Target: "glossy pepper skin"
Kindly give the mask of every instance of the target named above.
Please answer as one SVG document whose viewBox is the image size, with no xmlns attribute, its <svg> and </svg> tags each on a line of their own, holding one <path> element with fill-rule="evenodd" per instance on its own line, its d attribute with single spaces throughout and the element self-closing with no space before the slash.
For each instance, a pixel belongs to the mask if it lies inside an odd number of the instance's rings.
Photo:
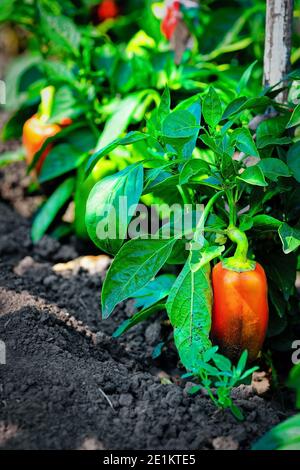
<svg viewBox="0 0 300 470">
<path fill-rule="evenodd" d="M 51 124 L 43 122 L 38 115 L 34 115 L 24 123 L 22 139 L 26 154 L 26 161 L 28 166 L 31 162 L 36 152 L 40 150 L 46 139 L 55 135 L 60 132 L 61 126 L 57 124 Z M 50 144 L 45 150 L 41 156 L 36 166 L 36 170 L 37 174 L 39 174 L 44 161 L 46 157 L 51 149 Z"/>
<path fill-rule="evenodd" d="M 100 22 L 105 21 L 105 20 L 117 17 L 119 14 L 119 10 L 118 6 L 114 0 L 103 0 L 99 5 L 97 8 L 97 15 Z"/>
<path fill-rule="evenodd" d="M 260 264 L 256 262 L 254 270 L 240 272 L 225 268 L 221 261 L 213 268 L 212 275 L 213 292 L 214 298 L 212 324 L 212 337 L 219 346 L 222 352 L 229 357 L 234 360 L 238 359 L 243 350 L 248 349 L 248 357 L 250 362 L 256 359 L 262 347 L 266 334 L 268 323 L 267 279 L 264 270 Z"/>
</svg>

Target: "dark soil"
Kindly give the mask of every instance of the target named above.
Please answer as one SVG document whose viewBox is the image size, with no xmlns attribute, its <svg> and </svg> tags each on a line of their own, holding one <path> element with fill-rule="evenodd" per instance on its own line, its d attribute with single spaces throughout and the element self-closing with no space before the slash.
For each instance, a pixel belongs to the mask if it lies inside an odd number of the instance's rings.
<svg viewBox="0 0 300 470">
<path fill-rule="evenodd" d="M 0 339 L 6 343 L 7 365 L 0 365 L 0 448 L 5 449 L 210 449 L 246 449 L 269 428 L 285 418 L 286 414 L 276 401 L 258 396 L 252 386 L 242 386 L 234 391 L 235 402 L 245 413 L 245 421 L 239 424 L 229 412 L 217 410 L 204 393 L 191 397 L 186 394 L 189 385 L 180 381 L 176 354 L 172 347 L 157 360 L 151 358 L 152 350 L 168 332 L 160 318 L 136 327 L 118 340 L 112 339 L 111 334 L 119 323 L 133 313 L 132 302 L 123 303 L 109 320 L 102 322 L 100 318 L 100 298 L 101 284 L 110 261 L 104 254 L 95 265 L 93 257 L 85 270 L 82 266 L 82 260 L 66 265 L 68 261 L 79 258 L 78 247 L 72 239 L 63 244 L 46 236 L 35 247 L 30 240 L 30 217 L 39 200 L 25 195 L 28 182 L 24 177 L 24 165 L 18 164 L 0 172 Z"/>
</svg>

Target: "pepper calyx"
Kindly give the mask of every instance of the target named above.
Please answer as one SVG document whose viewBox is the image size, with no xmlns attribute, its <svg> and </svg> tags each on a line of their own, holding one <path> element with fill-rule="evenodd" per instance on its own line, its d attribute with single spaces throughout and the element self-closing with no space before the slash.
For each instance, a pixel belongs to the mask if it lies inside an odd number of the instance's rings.
<svg viewBox="0 0 300 470">
<path fill-rule="evenodd" d="M 252 260 L 247 259 L 246 261 L 240 260 L 234 256 L 229 258 L 222 260 L 222 266 L 223 268 L 231 271 L 240 272 L 254 271 L 256 267 L 256 262 Z"/>
</svg>

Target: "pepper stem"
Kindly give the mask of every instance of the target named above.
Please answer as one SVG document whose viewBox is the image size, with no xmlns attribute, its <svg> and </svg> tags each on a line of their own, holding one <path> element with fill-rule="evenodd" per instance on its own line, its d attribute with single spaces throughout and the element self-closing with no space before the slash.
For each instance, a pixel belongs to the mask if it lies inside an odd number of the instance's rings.
<svg viewBox="0 0 300 470">
<path fill-rule="evenodd" d="M 39 116 L 42 122 L 47 122 L 51 116 L 53 104 L 54 99 L 55 89 L 53 86 L 48 86 L 41 91 L 41 103 L 39 109 Z"/>
<path fill-rule="evenodd" d="M 239 272 L 247 271 L 251 271 L 255 269 L 256 265 L 255 261 L 247 259 L 248 249 L 248 240 L 246 234 L 233 225 L 229 225 L 227 231 L 227 235 L 229 239 L 233 242 L 237 244 L 237 247 L 234 256 L 226 259 L 223 262 L 223 266 L 227 269 Z"/>
<path fill-rule="evenodd" d="M 200 241 L 203 234 L 204 226 L 206 220 L 214 204 L 218 198 L 222 195 L 223 195 L 224 191 L 219 191 L 218 193 L 214 194 L 207 203 L 197 225 L 194 235 L 194 242 L 198 242 Z"/>
<path fill-rule="evenodd" d="M 227 232 L 228 238 L 233 242 L 237 244 L 237 247 L 235 252 L 234 257 L 242 262 L 246 262 L 247 260 L 248 248 L 248 240 L 246 234 L 234 226 L 229 226 Z"/>
</svg>

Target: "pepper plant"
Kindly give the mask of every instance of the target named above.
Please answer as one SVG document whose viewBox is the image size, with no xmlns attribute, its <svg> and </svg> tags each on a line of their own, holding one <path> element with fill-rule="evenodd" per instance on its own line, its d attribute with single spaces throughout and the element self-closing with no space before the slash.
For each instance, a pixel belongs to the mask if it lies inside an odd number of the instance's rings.
<svg viewBox="0 0 300 470">
<path fill-rule="evenodd" d="M 299 207 L 300 176 L 297 155 L 298 144 L 295 130 L 300 123 L 299 106 L 278 104 L 274 99 L 276 92 L 271 89 L 264 89 L 258 97 L 248 99 L 243 93 L 251 74 L 246 74 L 237 89 L 235 99 L 225 106 L 213 86 L 203 94 L 197 94 L 171 108 L 169 89 L 165 90 L 159 106 L 147 122 L 147 132 L 132 132 L 96 152 L 90 157 L 86 170 L 87 175 L 102 157 L 118 146 L 132 145 L 143 149 L 140 160 L 120 172 L 97 183 L 91 192 L 87 203 L 86 224 L 90 237 L 101 250 L 115 255 L 102 289 L 102 315 L 104 319 L 109 317 L 118 303 L 130 297 L 147 300 L 143 308 L 118 328 L 114 336 L 120 335 L 139 322 L 158 312 L 166 311 L 174 331 L 174 339 L 182 364 L 209 389 L 212 383 L 226 394 L 218 402 L 220 406 L 230 407 L 229 390 L 245 373 L 237 374 L 226 357 L 212 354 L 210 358 L 220 370 L 205 362 L 205 354 L 210 355 L 213 340 L 234 362 L 246 349 L 252 362 L 257 357 L 265 338 L 268 320 L 268 298 L 270 314 L 267 347 L 284 347 L 284 343 L 295 338 L 299 320 L 297 316 L 298 306 L 295 288 L 296 265 L 300 242 Z M 169 204 L 179 203 L 183 214 L 187 209 L 193 213 L 198 203 L 203 203 L 205 207 L 200 217 L 192 226 L 191 233 L 174 229 L 177 214 L 172 222 L 168 222 L 169 235 L 165 237 L 163 216 L 156 233 L 148 234 L 143 231 L 136 238 L 127 240 L 134 214 L 120 210 L 120 196 L 128 198 L 130 207 L 138 205 L 142 197 L 149 194 L 156 195 Z M 234 275 L 224 281 L 230 293 L 224 301 L 233 303 L 232 310 L 226 305 L 227 324 L 218 321 L 222 300 L 217 305 L 216 299 L 223 288 L 217 276 L 211 284 L 211 267 L 219 258 L 222 268 Z M 115 219 L 117 237 L 98 229 L 104 225 L 108 226 Z M 175 263 L 178 275 L 166 281 L 165 272 Z M 258 261 L 264 266 L 268 277 L 269 295 L 267 300 L 266 276 Z M 240 370 L 246 365 L 245 356 L 241 357 Z M 284 273 L 278 267 L 283 261 L 285 265 Z"/>
<path fill-rule="evenodd" d="M 55 236 L 67 234 L 74 229 L 79 237 L 88 238 L 83 221 L 87 195 L 95 183 L 103 177 L 123 169 L 137 158 L 131 148 L 123 149 L 117 148 L 106 156 L 93 171 L 88 180 L 84 181 L 84 168 L 89 155 L 130 130 L 142 130 L 143 121 L 159 103 L 159 94 L 166 84 L 173 90 L 173 102 L 176 103 L 206 89 L 208 82 L 214 81 L 224 101 L 228 103 L 233 96 L 230 91 L 238 82 L 237 75 L 241 68 L 232 61 L 224 62 L 222 54 L 232 54 L 247 47 L 245 41 L 239 42 L 239 35 L 244 33 L 233 21 L 231 37 L 227 37 L 225 50 L 219 45 L 211 50 L 212 54 L 199 55 L 196 41 L 193 48 L 186 51 L 179 66 L 174 63 L 174 54 L 162 33 L 160 22 L 155 16 L 155 6 L 152 1 L 133 2 L 120 8 L 120 15 L 99 24 L 93 20 L 93 12 L 98 3 L 93 1 L 68 2 L 46 1 L 19 2 L 16 9 L 14 0 L 6 0 L 0 15 L 0 21 L 19 25 L 27 32 L 29 53 L 21 55 L 11 65 L 7 74 L 7 109 L 11 115 L 1 134 L 5 140 L 22 137 L 24 124 L 43 108 L 41 97 L 46 89 L 53 86 L 54 92 L 52 105 L 48 113 L 47 128 L 60 126 L 62 121 L 69 120 L 69 125 L 45 140 L 43 146 L 28 158 L 29 170 L 38 169 L 37 181 L 46 195 L 46 200 L 33 222 L 32 237 L 37 242 L 47 231 Z M 75 204 L 74 224 L 59 223 L 59 217 L 72 199 Z M 20 149 L 16 152 L 2 156 L 2 164 L 24 158 L 24 151 Z M 194 40 L 204 32 L 200 29 L 194 31 Z M 252 80 L 253 88 L 257 88 L 258 80 Z M 256 77 L 260 78 L 261 71 L 256 67 Z M 201 21 L 209 14 L 202 12 Z M 248 17 L 240 23 L 247 24 Z"/>
</svg>

